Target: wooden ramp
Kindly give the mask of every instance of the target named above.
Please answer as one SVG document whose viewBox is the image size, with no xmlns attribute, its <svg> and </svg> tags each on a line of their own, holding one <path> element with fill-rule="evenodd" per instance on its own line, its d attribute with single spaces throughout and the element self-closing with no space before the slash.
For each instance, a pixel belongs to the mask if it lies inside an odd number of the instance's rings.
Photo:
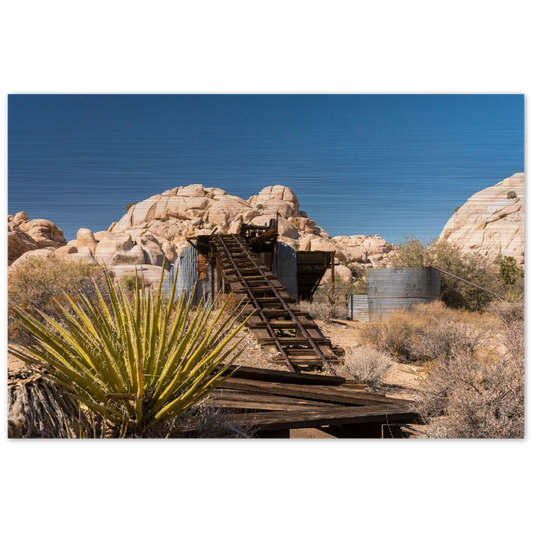
<svg viewBox="0 0 533 533">
<path fill-rule="evenodd" d="M 241 235 L 216 235 L 212 241 L 216 249 L 223 275 L 238 301 L 246 301 L 245 314 L 254 314 L 247 324 L 261 345 L 276 347 L 279 355 L 274 358 L 274 362 L 285 363 L 292 372 L 299 372 L 303 368 L 322 368 L 332 375 L 336 375 L 332 365 L 340 362 L 330 340 L 324 336 L 313 319 L 306 313 L 301 311 L 274 274 L 260 261 L 258 254 L 255 254 Z"/>
<path fill-rule="evenodd" d="M 346 437 L 372 437 L 383 436 L 383 427 L 398 424 L 408 424 L 417 420 L 418 415 L 414 410 L 411 402 L 365 391 L 362 384 L 346 382 L 344 378 L 310 374 L 295 374 L 289 372 L 240 367 L 223 385 L 211 393 L 207 401 L 209 405 L 226 409 L 232 409 L 231 413 L 222 415 L 223 419 L 236 426 L 260 431 L 263 436 L 288 437 L 290 429 L 305 428 L 320 428 L 328 432 Z"/>
</svg>

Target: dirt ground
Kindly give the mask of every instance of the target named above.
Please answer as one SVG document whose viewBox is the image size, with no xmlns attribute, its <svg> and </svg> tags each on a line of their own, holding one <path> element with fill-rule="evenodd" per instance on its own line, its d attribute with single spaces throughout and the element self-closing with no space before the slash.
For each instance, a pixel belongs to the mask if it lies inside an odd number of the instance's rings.
<svg viewBox="0 0 533 533">
<path fill-rule="evenodd" d="M 374 391 L 400 399 L 413 400 L 416 392 L 421 368 L 414 365 L 402 364 L 394 361 L 381 386 Z M 245 328 L 238 335 L 238 339 L 242 338 L 243 353 L 238 357 L 234 364 L 259 368 L 279 370 L 286 370 L 285 366 L 271 360 L 278 352 L 273 348 L 261 348 L 251 331 Z M 325 336 L 329 337 L 334 345 L 342 348 L 345 353 L 349 353 L 351 349 L 360 345 L 358 338 L 359 323 L 355 321 L 335 320 L 335 322 L 327 323 L 317 320 L 318 325 Z M 291 431 L 291 438 L 300 439 L 313 439 L 336 438 L 318 429 L 297 429 Z M 25 378 L 25 365 L 15 357 L 8 355 L 8 375 L 11 379 Z M 348 379 L 353 379 L 346 366 L 342 363 L 333 367 L 339 375 Z"/>
</svg>

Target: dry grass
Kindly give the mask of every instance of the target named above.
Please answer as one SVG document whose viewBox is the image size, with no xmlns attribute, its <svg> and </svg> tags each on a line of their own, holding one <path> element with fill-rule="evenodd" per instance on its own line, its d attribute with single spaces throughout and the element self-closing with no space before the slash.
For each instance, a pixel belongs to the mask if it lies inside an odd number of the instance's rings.
<svg viewBox="0 0 533 533">
<path fill-rule="evenodd" d="M 408 311 L 398 312 L 380 321 L 361 325 L 360 339 L 379 350 L 385 350 L 398 360 L 409 359 L 424 365 L 416 397 L 416 408 L 426 422 L 424 436 L 428 438 L 522 438 L 524 434 L 524 310 L 522 304 L 494 302 L 484 314 L 448 309 L 440 301 Z"/>
<path fill-rule="evenodd" d="M 43 312 L 56 319 L 59 319 L 58 304 L 70 308 L 66 295 L 71 296 L 76 302 L 78 291 L 85 290 L 96 299 L 94 281 L 106 294 L 103 269 L 100 265 L 93 265 L 82 262 L 67 262 L 52 258 L 31 258 L 8 271 L 8 305 L 10 309 L 14 306 L 18 306 L 39 318 L 39 311 Z M 30 337 L 17 323 L 10 312 L 8 316 L 8 331 L 9 341 L 24 345 L 31 341 Z"/>
<path fill-rule="evenodd" d="M 419 305 L 407 311 L 403 310 L 392 313 L 387 317 L 379 321 L 361 324 L 359 334 L 362 342 L 380 351 L 386 352 L 401 360 L 422 362 L 442 358 L 448 358 L 456 351 L 466 351 L 472 354 L 477 350 L 490 345 L 493 331 L 498 322 L 492 315 L 449 309 L 439 300 L 428 304 Z"/>
</svg>

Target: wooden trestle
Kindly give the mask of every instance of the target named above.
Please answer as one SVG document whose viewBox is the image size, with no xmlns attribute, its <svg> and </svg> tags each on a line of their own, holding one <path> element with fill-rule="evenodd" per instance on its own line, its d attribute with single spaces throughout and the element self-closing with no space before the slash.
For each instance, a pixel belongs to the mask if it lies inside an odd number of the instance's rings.
<svg viewBox="0 0 533 533">
<path fill-rule="evenodd" d="M 253 251 L 241 235 L 215 235 L 211 241 L 221 268 L 222 274 L 238 301 L 245 301 L 245 314 L 253 314 L 248 324 L 261 346 L 275 346 L 280 354 L 274 358 L 276 362 L 285 363 L 292 372 L 300 372 L 301 368 L 322 368 L 332 375 L 336 375 L 332 365 L 340 362 L 332 346 L 331 341 L 324 336 L 315 322 L 307 313 L 301 311 L 274 274 L 266 266 Z"/>
</svg>

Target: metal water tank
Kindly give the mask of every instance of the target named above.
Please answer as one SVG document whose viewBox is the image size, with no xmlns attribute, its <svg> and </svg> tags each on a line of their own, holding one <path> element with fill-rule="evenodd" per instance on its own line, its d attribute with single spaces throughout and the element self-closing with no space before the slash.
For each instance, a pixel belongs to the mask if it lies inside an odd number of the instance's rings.
<svg viewBox="0 0 533 533">
<path fill-rule="evenodd" d="M 441 279 L 440 272 L 430 267 L 411 267 L 409 268 L 392 268 L 373 270 L 369 270 L 366 274 L 368 290 L 368 301 L 370 320 L 378 320 L 399 309 L 407 309 L 413 305 L 421 303 L 428 303 L 439 298 L 441 289 Z"/>
<path fill-rule="evenodd" d="M 363 322 L 367 322 L 369 319 L 369 312 L 368 297 L 367 293 L 362 295 L 348 295 L 347 300 L 347 319 L 352 320 Z"/>
<path fill-rule="evenodd" d="M 178 258 L 172 267 L 166 280 L 163 287 L 164 292 L 168 297 L 175 275 L 177 269 L 178 271 L 176 285 L 175 300 L 184 292 L 187 299 L 193 294 L 193 305 L 197 305 L 203 300 L 210 300 L 211 296 L 211 269 L 208 264 L 206 271 L 206 278 L 200 280 L 198 270 L 198 253 L 195 247 L 189 246 L 182 250 Z M 215 274 L 215 287 L 216 285 L 216 272 Z"/>
</svg>

